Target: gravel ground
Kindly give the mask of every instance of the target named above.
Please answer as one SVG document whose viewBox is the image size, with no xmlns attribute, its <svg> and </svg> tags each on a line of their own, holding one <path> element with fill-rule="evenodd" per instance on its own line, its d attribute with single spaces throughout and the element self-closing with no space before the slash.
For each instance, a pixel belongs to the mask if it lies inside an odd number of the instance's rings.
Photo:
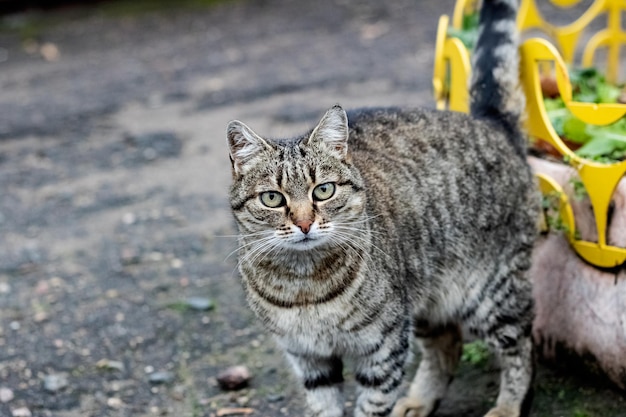
<svg viewBox="0 0 626 417">
<path fill-rule="evenodd" d="M 224 130 L 228 120 L 238 117 L 265 135 L 284 136 L 304 130 L 335 102 L 348 107 L 382 105 L 433 106 L 429 91 L 437 16 L 452 11 L 453 1 L 347 1 L 240 0 L 203 7 L 165 8 L 138 13 L 105 4 L 87 8 L 71 8 L 40 15 L 33 13 L 5 16 L 0 19 L 0 271 L 0 417 L 8 416 L 214 416 L 237 407 L 253 416 L 302 416 L 300 393 L 280 353 L 262 331 L 246 307 L 236 271 L 234 229 L 226 198 L 230 175 Z M 537 383 L 536 416 L 626 416 L 624 397 L 601 383 L 576 376 L 573 368 L 557 371 L 541 367 Z M 481 416 L 497 393 L 497 372 L 488 357 L 464 362 L 450 394 L 436 416 Z M 232 365 L 246 365 L 253 376 L 248 387 L 227 393 L 218 386 L 217 375 Z M 347 402 L 353 402 L 353 385 L 347 384 Z"/>
</svg>

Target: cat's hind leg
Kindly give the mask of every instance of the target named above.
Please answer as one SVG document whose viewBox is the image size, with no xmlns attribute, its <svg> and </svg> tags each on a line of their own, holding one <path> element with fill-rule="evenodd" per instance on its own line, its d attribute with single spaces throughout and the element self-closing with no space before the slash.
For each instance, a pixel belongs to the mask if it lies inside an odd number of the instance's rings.
<svg viewBox="0 0 626 417">
<path fill-rule="evenodd" d="M 533 300 L 531 295 L 530 282 L 525 276 L 525 271 L 516 271 L 506 276 L 494 277 L 493 283 L 482 291 L 482 301 L 476 302 L 469 306 L 464 315 L 468 318 L 469 332 L 485 340 L 500 362 L 501 369 L 499 394 L 495 406 L 487 413 L 485 417 L 522 417 L 528 415 L 532 398 L 532 383 L 534 370 L 533 347 L 531 336 L 533 313 Z"/>
<path fill-rule="evenodd" d="M 524 417 L 529 414 L 532 397 L 533 364 L 532 355 L 532 343 L 530 337 L 519 340 L 514 346 L 499 347 L 495 349 L 499 358 L 502 369 L 499 394 L 496 402 L 496 406 L 487 413 L 485 417 Z"/>
<path fill-rule="evenodd" d="M 400 399 L 396 404 L 392 414 L 393 417 L 425 417 L 431 415 L 436 409 L 447 390 L 458 364 L 462 350 L 462 338 L 459 326 L 454 324 L 442 326 L 432 326 L 418 319 L 416 323 L 415 332 L 422 354 L 422 358 L 415 376 L 410 386 L 408 396 Z"/>
</svg>

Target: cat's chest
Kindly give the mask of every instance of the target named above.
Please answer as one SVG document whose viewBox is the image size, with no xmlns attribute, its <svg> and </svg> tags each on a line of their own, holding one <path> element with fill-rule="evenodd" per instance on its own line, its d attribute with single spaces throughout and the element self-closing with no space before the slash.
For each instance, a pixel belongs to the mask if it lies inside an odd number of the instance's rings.
<svg viewBox="0 0 626 417">
<path fill-rule="evenodd" d="M 363 340 L 371 337 L 364 332 L 356 332 L 350 331 L 346 319 L 346 310 L 328 306 L 318 306 L 314 308 L 295 309 L 286 311 L 276 317 L 275 323 L 281 330 L 280 335 L 276 337 L 281 345 L 291 351 L 296 351 L 302 353 L 315 353 L 321 355 L 328 355 L 358 351 L 364 344 Z"/>
</svg>

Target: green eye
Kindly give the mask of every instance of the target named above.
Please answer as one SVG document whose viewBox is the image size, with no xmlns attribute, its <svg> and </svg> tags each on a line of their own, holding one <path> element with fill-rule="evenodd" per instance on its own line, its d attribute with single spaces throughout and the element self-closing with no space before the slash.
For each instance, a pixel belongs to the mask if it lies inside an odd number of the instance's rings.
<svg viewBox="0 0 626 417">
<path fill-rule="evenodd" d="M 335 183 L 324 183 L 326 184 L 321 184 L 315 187 L 313 191 L 313 198 L 317 201 L 322 201 L 326 200 L 330 198 L 334 195 L 335 189 Z"/>
<path fill-rule="evenodd" d="M 281 193 L 274 191 L 268 191 L 260 194 L 260 199 L 263 204 L 268 207 L 273 208 L 277 208 L 283 206 L 286 202 L 284 197 Z"/>
</svg>

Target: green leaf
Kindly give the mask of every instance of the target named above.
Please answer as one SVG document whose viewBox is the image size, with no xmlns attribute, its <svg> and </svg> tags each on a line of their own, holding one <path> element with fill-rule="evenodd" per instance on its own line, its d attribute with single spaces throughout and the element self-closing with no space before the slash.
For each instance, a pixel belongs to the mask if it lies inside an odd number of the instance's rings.
<svg viewBox="0 0 626 417">
<path fill-rule="evenodd" d="M 587 142 L 591 137 L 587 131 L 587 125 L 586 123 L 570 114 L 569 117 L 564 118 L 563 125 L 563 135 L 571 141 L 577 143 L 583 144 Z"/>
<path fill-rule="evenodd" d="M 464 31 L 475 30 L 477 31 L 479 24 L 479 14 L 478 12 L 474 12 L 470 14 L 468 14 L 463 16 L 462 28 Z"/>
<path fill-rule="evenodd" d="M 597 85 L 597 94 L 599 103 L 616 103 L 621 93 L 621 89 L 619 87 L 605 83 Z"/>
<path fill-rule="evenodd" d="M 606 134 L 596 136 L 575 152 L 576 154 L 584 158 L 605 160 L 610 158 L 615 152 L 626 151 L 626 135 L 620 137 L 620 135 L 612 135 L 607 132 Z"/>
<path fill-rule="evenodd" d="M 474 30 L 461 30 L 451 27 L 447 31 L 448 36 L 458 38 L 470 52 L 473 49 L 476 43 L 477 39 L 478 32 Z"/>
</svg>

